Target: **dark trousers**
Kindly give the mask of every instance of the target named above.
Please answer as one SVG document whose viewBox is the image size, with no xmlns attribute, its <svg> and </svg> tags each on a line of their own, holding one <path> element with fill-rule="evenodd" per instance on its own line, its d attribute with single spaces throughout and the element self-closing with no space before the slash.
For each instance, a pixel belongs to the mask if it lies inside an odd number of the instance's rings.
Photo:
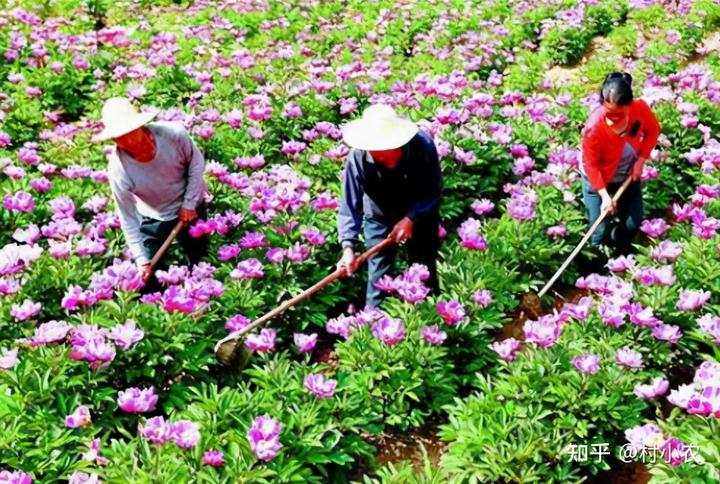
<svg viewBox="0 0 720 484">
<path fill-rule="evenodd" d="M 412 237 L 406 243 L 408 259 L 410 263 L 418 263 L 427 266 L 430 273 L 430 278 L 423 283 L 436 293 L 439 289 L 437 277 L 436 262 L 439 246 L 438 226 L 439 222 L 439 214 L 435 212 L 415 220 Z M 377 307 L 385 295 L 373 285 L 376 281 L 392 272 L 397 252 L 397 245 L 393 245 L 368 259 L 368 279 L 366 291 L 366 307 Z M 366 249 L 369 249 L 383 241 L 388 235 L 399 220 L 383 220 L 366 216 L 364 220 L 364 233 Z"/>
<path fill-rule="evenodd" d="M 617 203 L 616 217 L 619 221 L 611 226 L 611 216 L 606 217 L 591 238 L 591 243 L 596 246 L 607 245 L 612 247 L 616 255 L 627 254 L 632 252 L 631 244 L 640 227 L 644 216 L 644 211 L 642 195 L 642 186 L 640 182 L 631 182 Z M 589 222 L 589 227 L 593 225 L 600 215 L 602 200 L 598 192 L 593 189 L 586 177 L 582 176 L 581 181 L 584 201 L 587 211 Z M 612 197 L 617 191 L 622 183 L 610 183 L 607 187 L 608 192 Z"/>
<path fill-rule="evenodd" d="M 139 229 L 142 236 L 141 247 L 147 260 L 151 260 L 160 248 L 178 222 L 178 218 L 166 221 L 162 221 L 143 216 Z M 197 238 L 190 237 L 187 226 L 178 234 L 178 240 L 182 248 L 188 265 L 194 265 L 208 254 L 208 237 L 204 236 Z M 153 275 L 144 288 L 143 293 L 153 292 L 161 289 L 160 285 Z M 206 206 L 204 202 L 197 209 L 198 217 L 204 219 L 207 215 Z M 158 263 L 155 270 L 163 270 L 168 267 L 164 262 L 165 256 Z"/>
</svg>

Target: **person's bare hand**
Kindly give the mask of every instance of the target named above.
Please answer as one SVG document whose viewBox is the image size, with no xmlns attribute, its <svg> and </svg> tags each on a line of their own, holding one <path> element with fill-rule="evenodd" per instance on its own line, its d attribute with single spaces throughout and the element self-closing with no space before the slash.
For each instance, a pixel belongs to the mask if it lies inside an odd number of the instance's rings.
<svg viewBox="0 0 720 484">
<path fill-rule="evenodd" d="M 181 208 L 178 213 L 179 218 L 184 224 L 188 224 L 195 220 L 198 216 L 196 210 L 192 210 L 183 208 Z"/>
<path fill-rule="evenodd" d="M 633 167 L 633 169 L 631 175 L 633 181 L 641 181 L 642 174 L 645 164 L 646 160 L 642 158 L 639 158 L 635 163 Z"/>
<path fill-rule="evenodd" d="M 606 191 L 604 194 L 601 194 L 602 202 L 601 207 L 601 211 L 607 210 L 610 214 L 614 214 L 616 210 L 616 204 L 614 200 L 610 196 Z"/>
<path fill-rule="evenodd" d="M 142 275 L 143 280 L 146 284 L 150 278 L 152 274 L 152 269 L 150 261 L 145 263 L 139 266 L 142 274 Z"/>
<path fill-rule="evenodd" d="M 337 268 L 346 268 L 346 275 L 349 276 L 357 269 L 356 264 L 356 257 L 354 252 L 352 248 L 348 247 L 343 249 L 343 253 L 341 258 L 337 264 Z"/>
<path fill-rule="evenodd" d="M 396 224 L 390 234 L 390 235 L 396 243 L 404 243 L 408 239 L 412 237 L 414 223 L 413 220 L 408 217 L 405 217 Z"/>
</svg>

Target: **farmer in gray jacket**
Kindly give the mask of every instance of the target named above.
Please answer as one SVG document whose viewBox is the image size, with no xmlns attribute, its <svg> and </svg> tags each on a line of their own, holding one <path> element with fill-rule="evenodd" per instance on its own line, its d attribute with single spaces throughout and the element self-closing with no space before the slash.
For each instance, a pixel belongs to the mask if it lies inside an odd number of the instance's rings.
<svg viewBox="0 0 720 484">
<path fill-rule="evenodd" d="M 157 115 L 157 111 L 139 113 L 127 98 L 115 97 L 106 100 L 102 111 L 103 131 L 93 137 L 93 141 L 113 140 L 116 146 L 107 154 L 109 183 L 115 200 L 123 232 L 136 263 L 143 268 L 145 279 L 150 277 L 150 261 L 174 227 L 179 219 L 187 225 L 199 216 L 205 217 L 204 196 L 207 188 L 204 179 L 204 158 L 182 125 L 168 122 L 149 122 Z M 189 263 L 197 263 L 207 252 L 207 238 L 191 238 L 186 229 L 180 234 L 179 239 Z"/>
</svg>

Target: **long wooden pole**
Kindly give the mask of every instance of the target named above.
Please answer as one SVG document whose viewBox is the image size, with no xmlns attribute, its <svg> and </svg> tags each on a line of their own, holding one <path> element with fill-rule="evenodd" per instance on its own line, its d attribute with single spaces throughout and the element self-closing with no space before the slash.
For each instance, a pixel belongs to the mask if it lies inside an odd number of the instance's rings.
<svg viewBox="0 0 720 484">
<path fill-rule="evenodd" d="M 598 218 L 585 235 L 578 245 L 568 257 L 551 279 L 549 280 L 538 294 L 538 297 L 543 297 L 569 265 L 601 224 L 609 212 L 610 210 L 606 209 L 601 212 Z M 632 176 L 629 176 L 623 183 L 613 197 L 613 200 L 616 204 L 623 193 L 632 181 Z"/>
</svg>

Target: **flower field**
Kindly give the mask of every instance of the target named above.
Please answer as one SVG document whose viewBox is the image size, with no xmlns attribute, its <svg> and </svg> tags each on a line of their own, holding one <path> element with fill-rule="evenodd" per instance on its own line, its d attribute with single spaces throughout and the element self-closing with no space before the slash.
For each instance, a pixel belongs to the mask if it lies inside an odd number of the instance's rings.
<svg viewBox="0 0 720 484">
<path fill-rule="evenodd" d="M 393 483 L 464 482 L 603 482 L 634 471 L 632 482 L 720 482 L 720 4 L 717 0 L 542 0 L 262 1 L 47 0 L 10 2 L 0 17 L 0 483 L 57 482 L 333 482 Z M 379 310 L 361 309 L 364 271 L 330 286 L 248 337 L 251 362 L 241 373 L 218 364 L 213 345 L 332 272 L 341 253 L 336 228 L 343 164 L 349 152 L 339 128 L 376 102 L 390 104 L 430 134 L 436 144 L 444 178 L 438 271 L 441 294 L 429 294 L 426 267 L 402 264 L 379 284 L 389 294 Z M 179 246 L 172 247 L 170 267 L 157 273 L 163 291 L 141 295 L 142 271 L 131 261 L 108 186 L 106 153 L 111 145 L 91 143 L 105 98 L 126 95 L 142 110 L 161 108 L 159 120 L 181 122 L 206 158 L 207 217 L 192 223 L 191 236 L 209 236 L 211 254 L 197 266 L 182 266 Z M 580 136 L 606 74 L 617 69 L 632 73 L 634 92 L 651 106 L 661 125 L 661 136 L 643 173 L 645 216 L 633 255 L 613 258 L 597 273 L 572 264 L 540 305 L 528 303 L 583 237 L 588 225 L 580 188 Z M 395 453 L 391 442 L 408 442 L 413 451 Z"/>
</svg>

